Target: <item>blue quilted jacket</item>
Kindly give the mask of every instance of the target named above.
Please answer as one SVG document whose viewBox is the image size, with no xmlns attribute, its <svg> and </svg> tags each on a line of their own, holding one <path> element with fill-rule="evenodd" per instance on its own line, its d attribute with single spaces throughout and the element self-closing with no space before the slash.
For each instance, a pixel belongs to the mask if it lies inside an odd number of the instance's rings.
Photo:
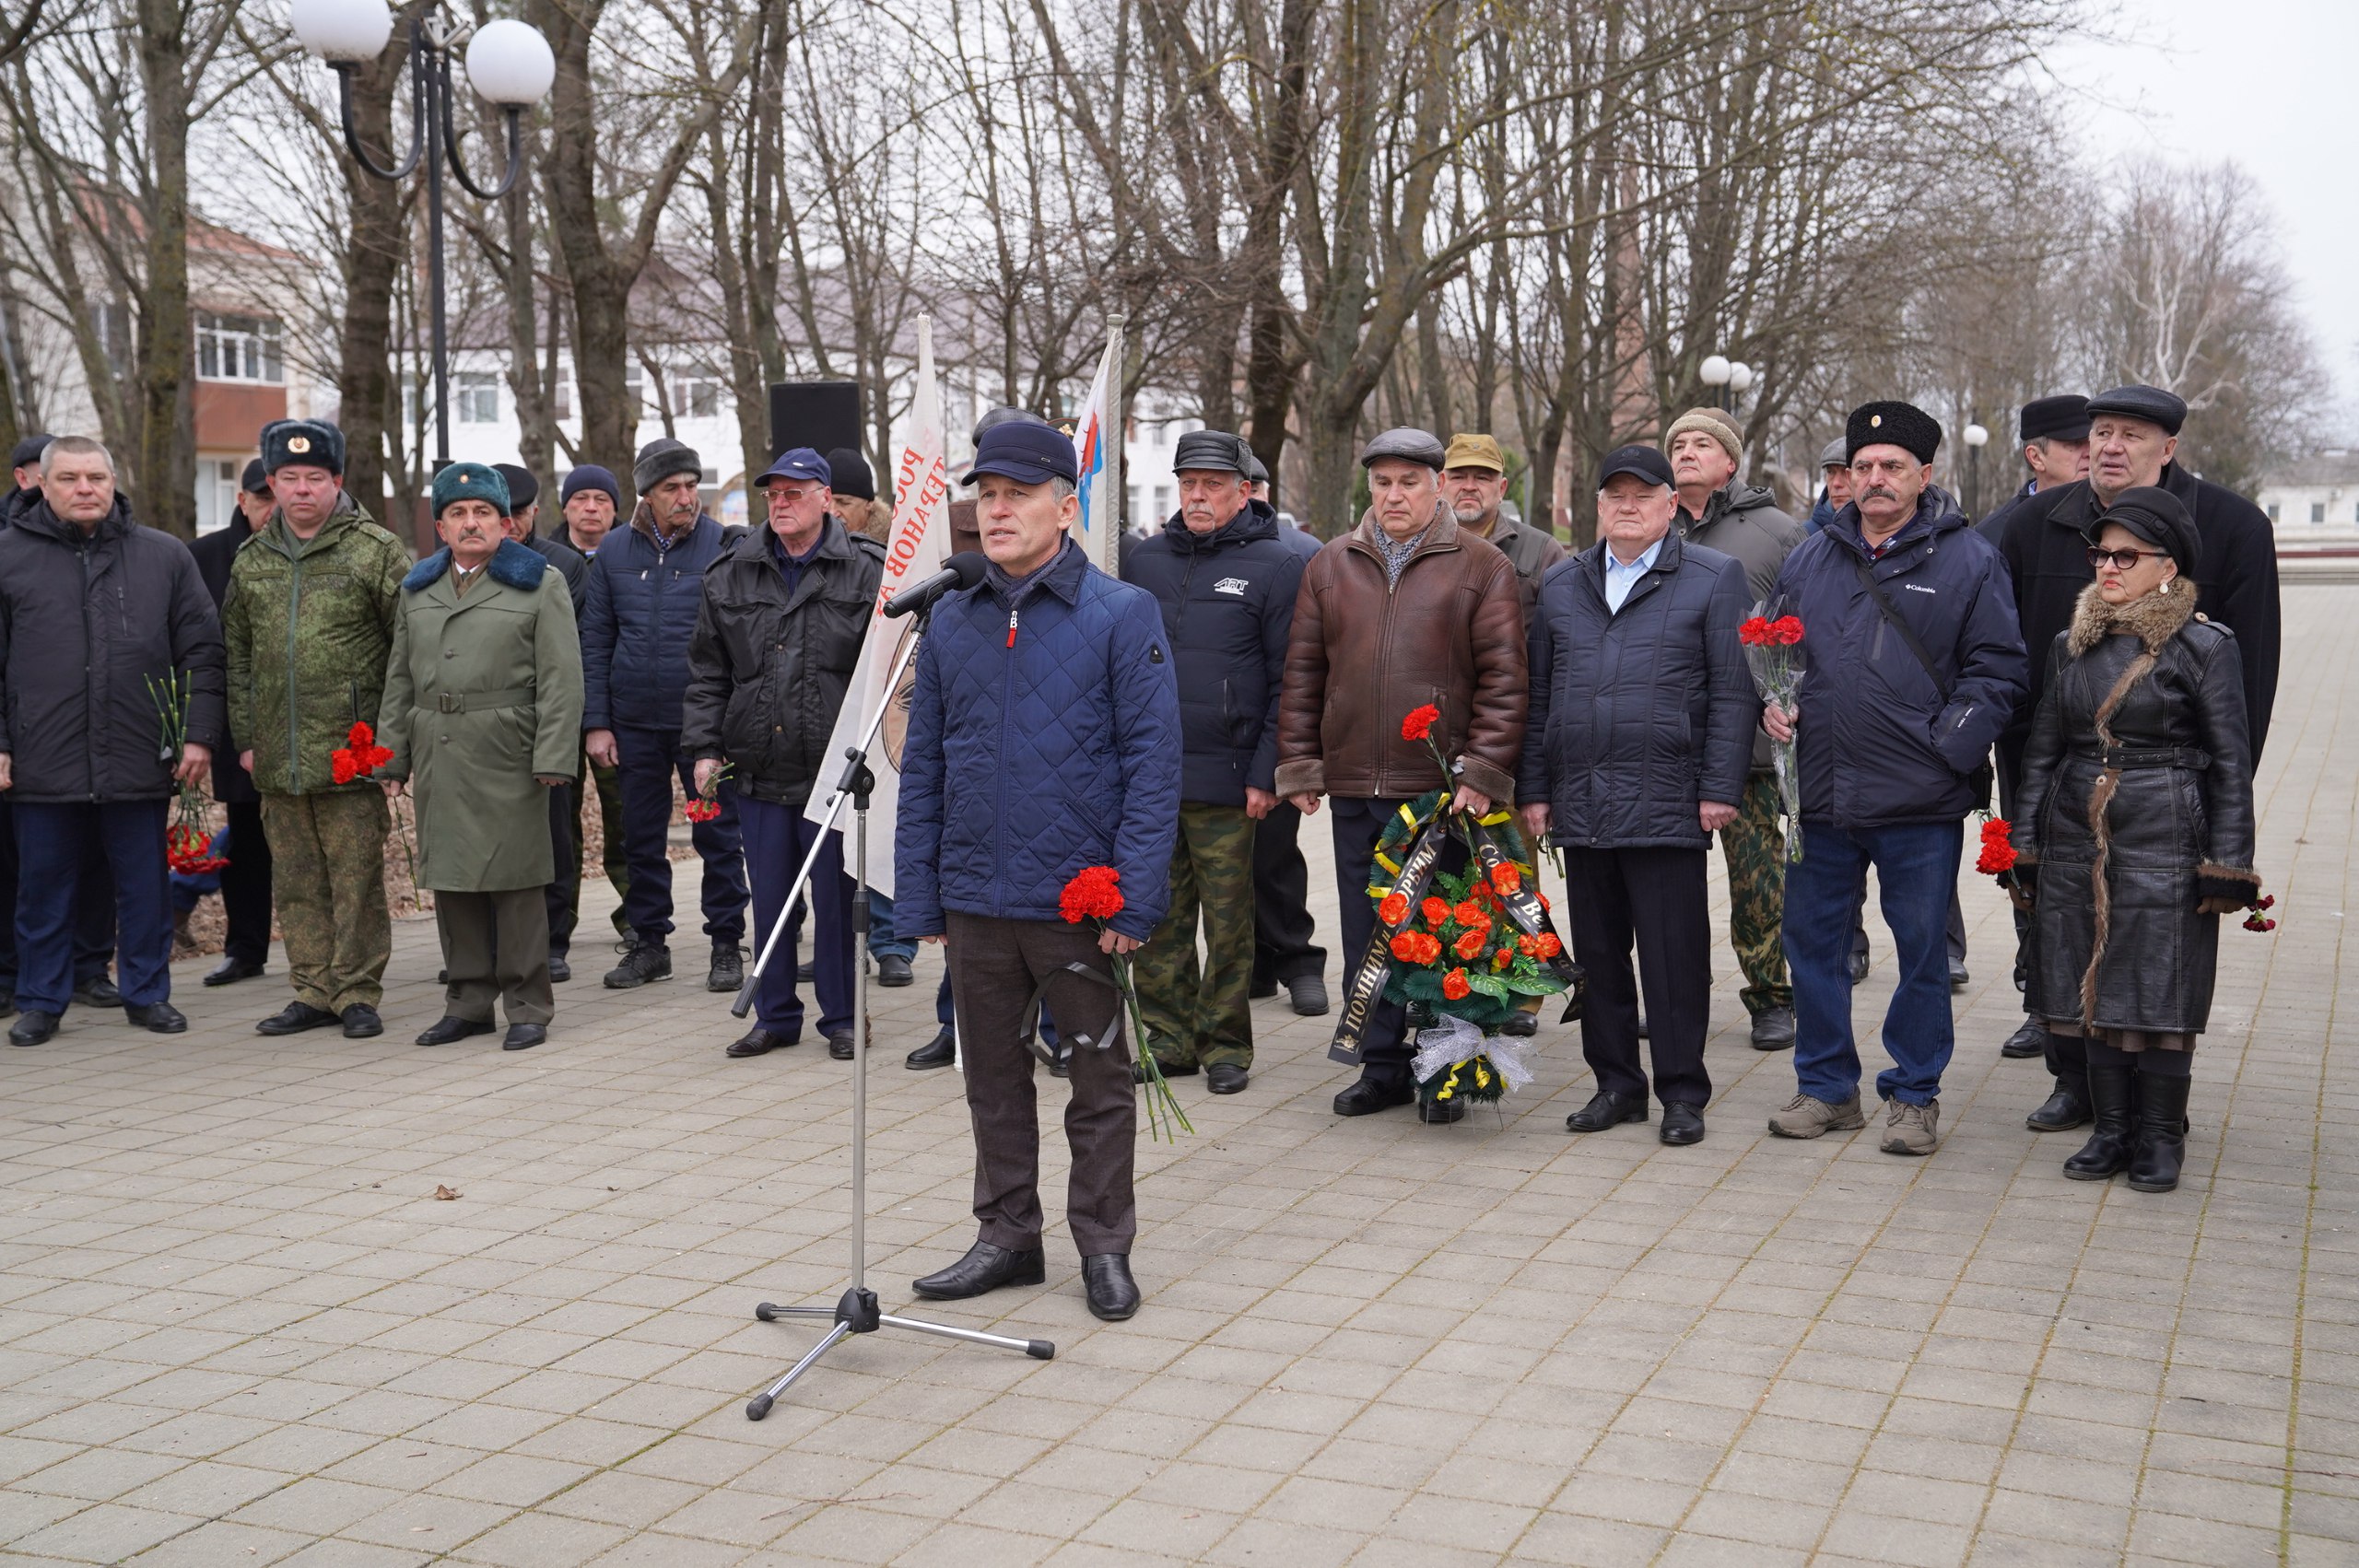
<svg viewBox="0 0 2359 1568">
<path fill-rule="evenodd" d="M 683 704 L 688 675 L 688 647 L 702 604 L 704 573 L 734 542 L 732 532 L 708 516 L 699 516 L 691 529 L 666 550 L 649 531 L 618 524 L 591 561 L 580 625 L 585 685 L 584 729 L 632 729 L 675 732 L 683 727 Z"/>
<path fill-rule="evenodd" d="M 944 932 L 944 911 L 1031 920 L 1061 919 L 1060 895 L 1073 874 L 1094 864 L 1115 867 L 1126 903 L 1111 928 L 1143 942 L 1168 907 L 1168 868 L 1179 813 L 1182 746 L 1174 666 L 1154 596 L 1096 570 L 1070 541 L 1058 556 L 1008 596 L 996 579 L 938 601 L 919 650 L 897 811 L 895 931 L 910 938 Z"/>
</svg>

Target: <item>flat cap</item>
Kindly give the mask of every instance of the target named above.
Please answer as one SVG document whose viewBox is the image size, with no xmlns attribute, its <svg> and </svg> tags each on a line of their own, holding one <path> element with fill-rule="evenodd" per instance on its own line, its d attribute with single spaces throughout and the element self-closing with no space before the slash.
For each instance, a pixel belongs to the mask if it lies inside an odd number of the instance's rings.
<svg viewBox="0 0 2359 1568">
<path fill-rule="evenodd" d="M 1173 468 L 1175 474 L 1191 470 L 1230 472 L 1249 479 L 1252 458 L 1250 447 L 1239 436 L 1206 428 L 1180 436 L 1174 449 Z"/>
<path fill-rule="evenodd" d="M 1864 404 L 1851 413 L 1846 426 L 1846 460 L 1855 459 L 1860 449 L 1874 445 L 1896 445 L 1922 463 L 1931 464 L 1942 440 L 1942 426 L 1927 413 L 1904 401 L 1887 400 Z"/>
<path fill-rule="evenodd" d="M 873 470 L 863 456 L 853 448 L 832 449 L 826 455 L 831 487 L 837 496 L 864 500 L 877 499 Z"/>
<path fill-rule="evenodd" d="M 971 486 L 985 474 L 997 474 L 1027 485 L 1039 485 L 1055 478 L 1077 483 L 1078 462 L 1073 442 L 1060 429 L 1036 419 L 1004 421 L 986 428 L 976 444 L 974 460 L 959 483 Z"/>
<path fill-rule="evenodd" d="M 2119 524 L 2142 540 L 2167 552 L 2176 562 L 2181 574 L 2191 578 L 2201 561 L 2201 546 L 2200 532 L 2180 499 L 2161 486 L 2138 486 L 2123 491 L 2109 508 L 2087 525 L 2083 536 L 2094 545 L 2108 522 Z"/>
<path fill-rule="evenodd" d="M 2038 439 L 2060 439 L 2071 442 L 2085 439 L 2090 425 L 2088 398 L 2076 394 L 2063 394 L 2034 399 L 2023 405 L 2019 415 L 2019 441 L 2026 443 Z"/>
<path fill-rule="evenodd" d="M 1504 451 L 1496 438 L 1489 434 L 1475 433 L 1454 435 L 1445 452 L 1444 469 L 1485 469 L 1503 474 L 1506 469 Z"/>
<path fill-rule="evenodd" d="M 491 466 L 471 462 L 456 462 L 445 467 L 435 475 L 431 488 L 431 511 L 438 521 L 450 506 L 463 499 L 488 500 L 503 517 L 512 514 L 512 506 L 503 476 Z"/>
<path fill-rule="evenodd" d="M 979 448 L 985 432 L 999 426 L 1011 423 L 1027 423 L 1049 427 L 1049 421 L 1028 410 L 1010 405 L 999 405 L 989 409 L 977 419 L 970 434 L 970 439 Z"/>
<path fill-rule="evenodd" d="M 501 463 L 491 465 L 502 477 L 507 486 L 511 509 L 520 509 L 536 503 L 539 492 L 538 483 L 529 470 L 518 464 Z"/>
<path fill-rule="evenodd" d="M 1260 458 L 1248 448 L 1247 457 L 1249 465 L 1246 474 L 1247 480 L 1254 484 L 1266 485 L 1271 482 L 1269 473 Z"/>
<path fill-rule="evenodd" d="M 1361 452 L 1360 461 L 1363 467 L 1371 467 L 1376 461 L 1391 459 L 1420 463 L 1438 471 L 1445 465 L 1445 449 L 1437 437 L 1423 429 L 1404 427 L 1388 430 L 1373 439 Z"/>
<path fill-rule="evenodd" d="M 12 449 L 11 468 L 19 468 L 30 466 L 38 462 L 46 448 L 56 437 L 48 433 L 34 433 L 20 439 Z"/>
<path fill-rule="evenodd" d="M 2179 434 L 2188 410 L 2184 400 L 2163 389 L 2141 384 L 2132 384 L 2106 391 L 2088 400 L 2087 412 L 2092 420 L 2103 414 L 2136 418 L 2160 427 L 2167 437 Z"/>
<path fill-rule="evenodd" d="M 1672 486 L 1675 482 L 1670 462 L 1659 449 L 1644 444 L 1631 444 L 1620 447 L 1608 453 L 1601 465 L 1597 480 L 1597 488 L 1602 490 L 1609 480 L 1618 474 L 1631 474 L 1662 486 Z"/>
<path fill-rule="evenodd" d="M 1836 467 L 1848 467 L 1849 460 L 1846 440 L 1840 437 L 1828 443 L 1822 451 L 1819 465 L 1822 470 Z"/>
<path fill-rule="evenodd" d="M 816 483 L 832 486 L 832 466 L 816 450 L 808 447 L 797 447 L 782 452 L 755 481 L 755 488 L 766 488 L 772 480 L 795 480 Z"/>
<path fill-rule="evenodd" d="M 260 434 L 261 456 L 267 471 L 274 474 L 284 467 L 300 465 L 317 467 L 340 477 L 344 470 L 345 439 L 340 429 L 328 422 L 316 420 L 282 419 L 264 424 Z"/>
</svg>

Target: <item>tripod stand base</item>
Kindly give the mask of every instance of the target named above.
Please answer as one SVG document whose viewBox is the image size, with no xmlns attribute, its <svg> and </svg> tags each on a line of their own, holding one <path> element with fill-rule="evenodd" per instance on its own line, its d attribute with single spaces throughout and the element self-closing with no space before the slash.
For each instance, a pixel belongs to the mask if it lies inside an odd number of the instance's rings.
<svg viewBox="0 0 2359 1568">
<path fill-rule="evenodd" d="M 857 1285 L 848 1290 L 834 1307 L 779 1306 L 764 1301 L 757 1305 L 754 1316 L 762 1322 L 775 1322 L 783 1317 L 814 1317 L 832 1320 L 828 1333 L 778 1380 L 747 1403 L 746 1419 L 758 1422 L 768 1415 L 779 1396 L 840 1340 L 851 1335 L 871 1333 L 886 1326 L 988 1347 L 1018 1351 L 1037 1360 L 1053 1360 L 1056 1349 L 1050 1340 L 1018 1339 L 880 1313 L 875 1293 Z"/>
</svg>

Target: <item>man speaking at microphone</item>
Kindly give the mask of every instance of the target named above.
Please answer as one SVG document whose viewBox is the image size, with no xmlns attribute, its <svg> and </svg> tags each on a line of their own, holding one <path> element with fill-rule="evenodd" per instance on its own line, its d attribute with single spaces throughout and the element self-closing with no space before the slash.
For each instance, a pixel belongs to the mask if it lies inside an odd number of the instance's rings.
<svg viewBox="0 0 2359 1568">
<path fill-rule="evenodd" d="M 810 447 L 785 451 L 756 482 L 766 497 L 768 526 L 739 536 L 707 569 L 690 647 L 680 736 L 700 796 L 734 790 L 751 888 L 757 947 L 766 939 L 821 828 L 804 815 L 813 790 L 833 787 L 842 763 L 826 753 L 857 661 L 883 572 L 884 545 L 847 531 L 830 509 L 830 466 Z M 851 1058 L 855 940 L 841 837 L 830 834 L 815 867 L 807 907 L 814 913 L 818 1030 L 839 1060 Z M 797 915 L 761 977 L 755 1024 L 725 1054 L 742 1059 L 799 1042 L 805 1011 L 796 990 Z"/>
<path fill-rule="evenodd" d="M 1065 436 L 1047 426 L 1006 423 L 983 432 L 965 484 L 977 486 L 980 540 L 991 564 L 982 585 L 941 597 L 921 644 L 902 765 L 896 837 L 897 930 L 947 947 L 976 1146 L 975 1211 L 980 1235 L 962 1259 L 913 1283 L 921 1297 L 953 1300 L 1045 1280 L 1034 1062 L 1021 1037 L 1021 1014 L 1037 989 L 1069 1029 L 1107 1019 L 1092 1038 L 1110 1036 L 1118 993 L 1067 966 L 1111 975 L 1108 954 L 1136 951 L 1165 915 L 1180 785 L 1180 727 L 1172 659 L 1155 598 L 1095 568 L 1068 533 L 1079 514 L 1076 454 Z M 1136 1228 L 1133 1179 L 1136 1108 L 1128 1052 L 1074 1043 L 1065 1125 L 1072 1162 L 1066 1220 L 1081 1257 L 1089 1309 L 1103 1320 L 1127 1319 L 1140 1304 L 1128 1257 Z M 1102 933 L 1061 918 L 1060 895 L 1074 873 L 1093 865 L 1114 868 L 1125 903 Z"/>
</svg>

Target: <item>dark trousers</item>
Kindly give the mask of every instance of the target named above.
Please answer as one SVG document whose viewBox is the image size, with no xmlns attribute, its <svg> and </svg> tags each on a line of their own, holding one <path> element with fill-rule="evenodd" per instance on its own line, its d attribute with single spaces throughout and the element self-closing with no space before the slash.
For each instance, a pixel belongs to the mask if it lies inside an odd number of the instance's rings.
<svg viewBox="0 0 2359 1568">
<path fill-rule="evenodd" d="M 1883 1043 L 1895 1064 L 1876 1080 L 1879 1097 L 1920 1105 L 1935 1101 L 1955 1040 L 1943 941 L 1944 910 L 1954 898 L 1963 839 L 1961 822 L 1848 829 L 1805 823 L 1803 859 L 1787 866 L 1783 935 L 1793 988 L 1797 1031 L 1794 1063 L 1802 1093 L 1838 1105 L 1856 1093 L 1861 1070 L 1854 1038 L 1846 933 L 1862 909 L 1868 867 L 1876 869 L 1882 913 L 1895 940 L 1898 973 L 1883 1029 Z"/>
<path fill-rule="evenodd" d="M 227 825 L 232 847 L 229 865 L 219 872 L 219 889 L 227 923 L 225 956 L 258 965 L 266 962 L 271 943 L 272 919 L 272 860 L 259 801 L 229 802 L 226 806 Z"/>
<path fill-rule="evenodd" d="M 568 783 L 547 787 L 553 858 L 553 879 L 544 891 L 549 933 L 549 947 L 553 955 L 569 954 L 571 933 L 577 924 L 581 870 L 581 796 L 578 785 Z"/>
<path fill-rule="evenodd" d="M 19 873 L 16 902 L 17 998 L 20 1010 L 62 1014 L 76 987 L 76 906 L 82 868 L 94 846 L 111 869 L 118 942 L 117 982 L 127 1005 L 147 1006 L 170 1000 L 169 961 L 172 932 L 169 874 L 164 844 L 168 800 L 94 803 L 14 803 L 12 812 Z"/>
<path fill-rule="evenodd" d="M 1016 1250 L 1040 1246 L 1044 1222 L 1038 1191 L 1039 1156 L 1034 1058 L 1021 1041 L 1018 1025 L 1023 1005 L 1044 979 L 1049 1000 L 1070 1020 L 1110 1020 L 1121 1003 L 1117 991 L 1062 970 L 1070 961 L 1111 975 L 1092 926 L 947 913 L 948 954 L 976 1149 L 974 1210 L 983 1241 Z M 1081 1257 L 1129 1252 L 1136 1231 L 1133 1178 L 1137 1114 L 1128 1049 L 1078 1047 L 1071 1058 L 1064 1126 L 1071 1156 L 1066 1223 Z"/>
<path fill-rule="evenodd" d="M 75 893 L 72 941 L 72 972 L 76 989 L 92 980 L 104 978 L 115 946 L 115 897 L 111 872 L 103 845 L 94 837 L 85 844 L 78 884 Z M 18 971 L 17 942 L 14 918 L 18 883 L 18 864 L 13 819 L 7 796 L 0 794 L 0 998 L 13 992 Z"/>
<path fill-rule="evenodd" d="M 1581 1026 L 1583 1053 L 1600 1091 L 1643 1099 L 1649 1091 L 1637 1037 L 1639 989 L 1643 987 L 1654 1074 L 1653 1091 L 1662 1104 L 1705 1108 L 1712 1091 L 1704 1060 L 1711 977 L 1706 850 L 1665 848 L 1593 848 L 1567 845 L 1564 851 L 1574 954 L 1588 976 Z M 1631 956 L 1634 939 L 1638 961 L 1635 981 Z"/>
<path fill-rule="evenodd" d="M 629 883 L 624 894 L 624 913 L 631 930 L 641 940 L 663 945 L 673 930 L 672 867 L 667 855 L 675 777 L 694 796 L 693 766 L 680 757 L 678 731 L 616 730 Z M 691 825 L 691 839 L 703 865 L 701 901 L 705 934 L 715 943 L 743 944 L 748 893 L 734 791 L 724 782 L 715 792 L 722 810 L 714 820 Z"/>
<path fill-rule="evenodd" d="M 823 1036 L 851 1031 L 857 943 L 851 926 L 852 883 L 843 871 L 841 834 L 829 831 L 813 873 L 808 898 L 799 901 L 758 986 L 757 1021 L 762 1028 L 799 1038 L 805 1009 L 797 992 L 796 958 L 800 933 L 806 910 L 814 920 L 815 982 Z M 735 802 L 752 890 L 753 943 L 757 955 L 778 918 L 784 895 L 815 842 L 823 837 L 817 825 L 805 818 L 803 808 L 740 797 Z"/>
<path fill-rule="evenodd" d="M 1376 910 L 1368 894 L 1375 845 L 1407 798 L 1330 799 L 1340 914 L 1339 922 L 1345 987 L 1351 984 L 1377 926 Z M 1372 1009 L 1362 1042 L 1362 1078 L 1397 1087 L 1409 1082 L 1414 1049 L 1405 1037 L 1405 1013 L 1398 1004 L 1381 1000 Z M 1456 873 L 1465 865 L 1466 851 L 1454 837 L 1442 848 L 1438 869 Z"/>
<path fill-rule="evenodd" d="M 495 1000 L 503 1003 L 507 1023 L 546 1024 L 554 1015 L 554 994 L 549 974 L 546 898 L 543 888 L 484 892 L 435 891 L 436 917 L 447 977 L 446 1011 L 449 1015 L 480 1023 L 493 1020 Z"/>
<path fill-rule="evenodd" d="M 1308 867 L 1297 842 L 1302 815 L 1297 807 L 1282 802 L 1255 825 L 1252 869 L 1254 916 L 1254 956 L 1251 981 L 1255 990 L 1309 975 L 1323 975 L 1326 951 L 1314 943 L 1315 923 L 1308 906 Z"/>
</svg>

